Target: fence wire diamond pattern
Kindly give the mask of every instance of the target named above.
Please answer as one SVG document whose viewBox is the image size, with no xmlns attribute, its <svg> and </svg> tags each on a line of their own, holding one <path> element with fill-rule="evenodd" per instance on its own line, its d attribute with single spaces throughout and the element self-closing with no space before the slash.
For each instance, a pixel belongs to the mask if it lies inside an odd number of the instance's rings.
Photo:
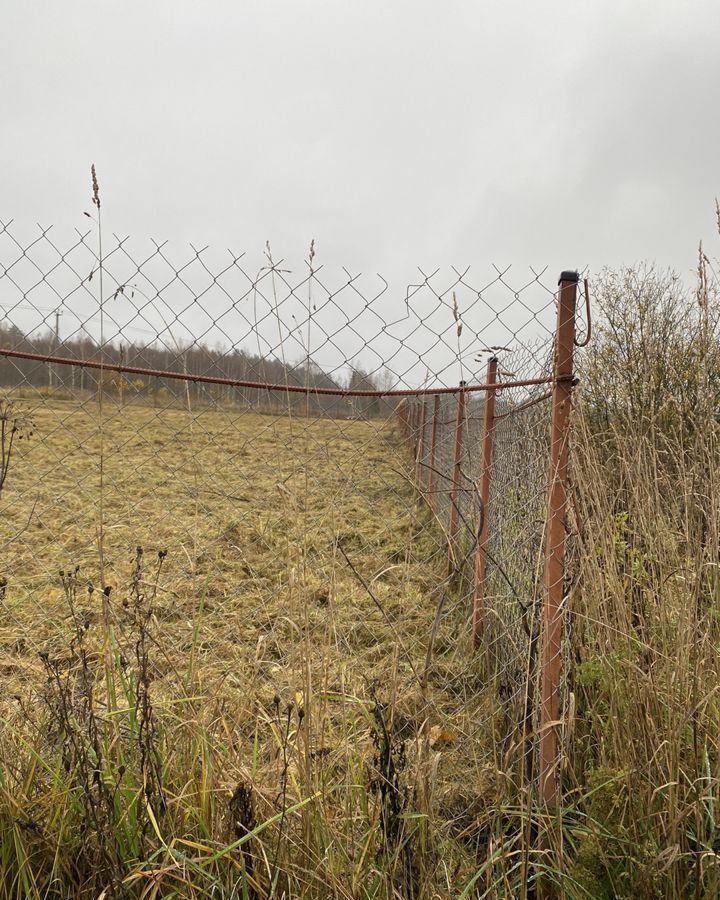
<svg viewBox="0 0 720 900">
<path fill-rule="evenodd" d="M 524 778 L 538 706 L 533 697 L 538 676 L 558 294 L 543 272 L 493 269 L 419 272 L 401 293 L 380 277 L 322 266 L 314 247 L 298 265 L 275 257 L 269 245 L 258 257 L 194 247 L 184 254 L 166 243 L 141 243 L 115 236 L 99 251 L 96 229 L 67 238 L 46 227 L 31 236 L 11 222 L 0 223 L 0 373 L 5 465 L 12 428 L 18 428 L 1 492 L 3 564 L 0 610 L 6 635 L 22 635 L 21 643 L 3 643 L 17 679 L 30 684 L 42 674 L 35 654 L 64 644 L 69 626 L 57 572 L 78 566 L 89 584 L 118 594 L 138 547 L 166 553 L 154 613 L 159 629 L 173 640 L 159 683 L 182 664 L 183 654 L 199 652 L 208 663 L 207 677 L 246 697 L 290 690 L 307 669 L 324 691 L 363 696 L 378 690 L 391 669 L 405 679 L 401 715 L 408 734 L 421 732 L 424 722 L 452 720 L 468 761 L 480 752 Z M 482 455 L 490 362 L 495 366 L 489 494 L 481 501 Z M 482 653 L 473 653 L 471 621 L 479 590 L 482 595 Z M 478 537 L 485 527 L 483 584 L 477 585 Z M 491 718 L 503 741 L 478 744 Z"/>
</svg>

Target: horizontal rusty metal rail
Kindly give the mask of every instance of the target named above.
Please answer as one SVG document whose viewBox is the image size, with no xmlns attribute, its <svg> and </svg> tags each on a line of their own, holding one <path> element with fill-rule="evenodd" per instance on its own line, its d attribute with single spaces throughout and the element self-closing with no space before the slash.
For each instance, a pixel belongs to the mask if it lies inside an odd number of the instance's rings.
<svg viewBox="0 0 720 900">
<path fill-rule="evenodd" d="M 124 365 L 93 360 L 85 360 L 0 348 L 0 357 L 29 360 L 56 365 L 62 365 L 127 374 L 192 382 L 264 390 L 316 395 L 347 397 L 414 397 L 475 392 L 523 387 L 555 383 L 557 379 L 553 376 L 504 382 L 493 385 L 489 384 L 428 388 L 417 388 L 378 390 L 308 387 L 302 385 L 269 383 L 171 371 Z"/>
</svg>

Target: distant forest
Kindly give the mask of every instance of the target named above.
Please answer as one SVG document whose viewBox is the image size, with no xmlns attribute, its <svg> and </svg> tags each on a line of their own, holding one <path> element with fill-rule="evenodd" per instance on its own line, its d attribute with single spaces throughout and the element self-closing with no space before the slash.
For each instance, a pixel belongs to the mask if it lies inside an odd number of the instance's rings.
<svg viewBox="0 0 720 900">
<path fill-rule="evenodd" d="M 237 348 L 226 351 L 197 344 L 178 350 L 155 344 L 107 343 L 102 350 L 102 360 L 110 364 L 240 380 L 336 389 L 373 390 L 389 387 L 389 372 L 381 379 L 358 368 L 353 369 L 343 383 L 325 372 L 310 360 L 298 364 L 284 363 L 277 358 L 267 359 Z M 268 408 L 306 408 L 305 394 L 227 386 L 111 372 L 104 376 L 105 391 L 125 401 L 132 399 L 162 405 L 176 400 L 180 402 L 217 403 Z M 7 388 L 33 388 L 56 395 L 74 394 L 79 396 L 98 389 L 100 370 L 0 356 L 0 386 Z M 100 361 L 100 346 L 87 335 L 57 342 L 51 331 L 45 336 L 26 336 L 16 325 L 0 324 L 0 348 L 10 349 L 79 360 Z M 310 394 L 312 411 L 333 415 L 386 415 L 395 404 L 376 398 L 346 398 Z"/>
</svg>

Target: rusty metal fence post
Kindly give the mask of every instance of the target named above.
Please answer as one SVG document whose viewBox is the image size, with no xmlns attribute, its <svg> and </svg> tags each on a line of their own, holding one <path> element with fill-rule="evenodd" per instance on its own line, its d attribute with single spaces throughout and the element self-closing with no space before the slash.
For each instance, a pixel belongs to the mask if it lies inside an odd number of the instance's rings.
<svg viewBox="0 0 720 900">
<path fill-rule="evenodd" d="M 465 381 L 460 381 L 457 403 L 457 414 L 455 430 L 453 461 L 453 473 L 448 524 L 448 533 L 447 537 L 448 547 L 448 575 L 452 575 L 455 569 L 456 539 L 459 515 L 459 495 L 461 472 L 461 465 L 462 443 L 465 415 Z"/>
<path fill-rule="evenodd" d="M 542 630 L 540 736 L 540 796 L 545 804 L 552 805 L 558 800 L 558 740 L 557 729 L 560 715 L 559 692 L 561 672 L 561 608 L 564 586 L 569 440 L 569 420 L 573 382 L 573 355 L 575 340 L 575 313 L 578 272 L 563 271 L 559 281 L 551 431 L 548 508 L 546 529 L 543 585 L 544 597 Z"/>
<path fill-rule="evenodd" d="M 496 392 L 494 388 L 497 378 L 497 357 L 490 357 L 487 367 L 486 382 L 490 387 L 485 394 L 480 469 L 479 493 L 480 499 L 480 525 L 478 531 L 475 565 L 474 592 L 472 615 L 472 638 L 473 650 L 478 648 L 484 628 L 484 591 L 487 563 L 486 550 L 489 522 L 489 502 L 492 456 L 492 434 L 494 422 Z"/>
</svg>

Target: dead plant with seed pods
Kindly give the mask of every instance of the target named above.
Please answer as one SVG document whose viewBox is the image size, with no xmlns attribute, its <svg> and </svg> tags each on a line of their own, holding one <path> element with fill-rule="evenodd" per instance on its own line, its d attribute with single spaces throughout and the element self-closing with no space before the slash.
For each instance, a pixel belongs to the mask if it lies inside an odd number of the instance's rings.
<svg viewBox="0 0 720 900">
<path fill-rule="evenodd" d="M 411 788 L 405 783 L 407 762 L 406 743 L 396 732 L 391 711 L 375 697 L 372 708 L 373 723 L 372 740 L 374 748 L 373 771 L 369 783 L 369 792 L 378 798 L 378 824 L 380 838 L 377 855 L 378 871 L 387 873 L 390 882 L 401 897 L 413 900 L 420 895 L 418 867 L 413 853 L 416 841 L 415 824 L 411 815 Z"/>
<path fill-rule="evenodd" d="M 108 724 L 97 695 L 93 652 L 87 642 L 91 623 L 88 609 L 83 610 L 78 607 L 79 593 L 83 587 L 90 598 L 94 592 L 92 585 L 82 585 L 78 568 L 68 573 L 60 571 L 60 579 L 75 631 L 65 657 L 52 657 L 45 651 L 40 656 L 47 675 L 47 683 L 41 696 L 48 714 L 48 740 L 58 748 L 63 775 L 67 780 L 68 789 L 77 804 L 79 814 L 77 847 L 73 873 L 79 886 L 90 880 L 97 884 L 113 898 L 124 896 L 122 881 L 126 871 L 124 857 L 116 828 L 116 801 L 124 771 L 122 766 L 114 770 L 109 767 Z"/>
<path fill-rule="evenodd" d="M 128 591 L 110 635 L 112 672 L 106 671 L 102 649 L 107 637 L 95 634 L 95 587 L 82 578 L 79 567 L 59 575 L 72 627 L 72 638 L 65 654 L 41 653 L 47 681 L 40 697 L 47 715 L 43 738 L 50 754 L 57 750 L 61 773 L 77 814 L 77 840 L 72 868 L 65 876 L 81 891 L 101 889 L 108 898 L 125 897 L 129 859 L 143 863 L 157 847 L 157 828 L 167 811 L 159 733 L 151 695 L 152 673 L 151 649 L 154 639 L 151 633 L 153 606 L 166 552 L 160 550 L 148 583 L 144 582 L 143 548 L 138 545 Z M 112 609 L 111 587 L 105 586 L 103 600 Z"/>
<path fill-rule="evenodd" d="M 0 500 L 2 497 L 3 489 L 8 476 L 16 442 L 33 436 L 34 423 L 32 417 L 22 410 L 15 401 L 7 398 L 0 398 Z"/>
<path fill-rule="evenodd" d="M 150 595 L 145 594 L 142 568 L 144 552 L 142 547 L 138 545 L 130 586 L 129 599 L 123 602 L 131 613 L 130 630 L 135 646 L 136 669 L 134 674 L 135 686 L 134 692 L 136 724 L 136 743 L 139 771 L 144 797 L 141 816 L 142 826 L 140 834 L 141 846 L 141 858 L 146 858 L 146 845 L 153 815 L 157 820 L 163 816 L 167 809 L 162 780 L 162 763 L 158 746 L 159 735 L 151 697 L 151 678 L 150 643 L 152 639 L 149 628 L 153 613 L 152 603 L 156 596 L 163 563 L 167 555 L 165 550 L 158 551 L 155 571 L 150 586 Z"/>
<path fill-rule="evenodd" d="M 259 896 L 256 886 L 255 865 L 253 853 L 253 845 L 250 839 L 254 830 L 258 824 L 255 812 L 254 792 L 252 784 L 248 782 L 240 782 L 235 788 L 228 804 L 229 812 L 232 819 L 232 826 L 235 838 L 245 841 L 241 849 L 244 870 L 243 874 L 248 885 L 248 895 L 251 900 L 256 900 Z"/>
</svg>

